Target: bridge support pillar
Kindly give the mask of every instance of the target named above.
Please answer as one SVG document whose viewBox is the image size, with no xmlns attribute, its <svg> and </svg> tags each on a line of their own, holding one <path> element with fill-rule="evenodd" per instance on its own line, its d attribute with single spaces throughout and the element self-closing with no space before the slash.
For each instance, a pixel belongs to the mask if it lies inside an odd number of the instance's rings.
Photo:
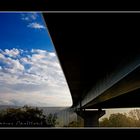
<svg viewBox="0 0 140 140">
<path fill-rule="evenodd" d="M 97 110 L 87 111 L 83 110 L 85 111 L 77 111 L 77 115 L 78 115 L 83 118 L 84 122 L 84 127 L 98 127 L 99 125 L 99 118 L 103 116 L 105 113 L 105 111 L 103 110 Z"/>
</svg>

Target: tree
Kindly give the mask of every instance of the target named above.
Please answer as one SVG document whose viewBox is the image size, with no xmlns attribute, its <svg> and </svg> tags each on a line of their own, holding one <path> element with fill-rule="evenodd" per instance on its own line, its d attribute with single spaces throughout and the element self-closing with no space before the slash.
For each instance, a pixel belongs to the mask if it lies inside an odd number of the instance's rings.
<svg viewBox="0 0 140 140">
<path fill-rule="evenodd" d="M 73 121 L 69 123 L 68 126 L 65 127 L 83 127 L 81 123 L 77 121 Z"/>
<path fill-rule="evenodd" d="M 52 115 L 54 114 L 49 114 L 47 117 L 46 121 L 48 126 L 50 127 L 54 127 L 56 125 L 57 115 L 56 114 Z"/>
<path fill-rule="evenodd" d="M 100 122 L 100 126 L 105 127 L 130 127 L 134 126 L 134 123 L 133 118 L 130 117 L 125 114 L 119 113 L 114 113 L 116 114 L 111 114 L 109 118 L 105 118 L 101 121 Z"/>
<path fill-rule="evenodd" d="M 103 118 L 102 121 L 99 122 L 99 126 L 103 127 L 107 127 L 111 125 L 109 119 L 107 118 Z"/>
<path fill-rule="evenodd" d="M 43 110 L 36 108 L 38 107 L 34 108 L 27 106 L 25 106 L 21 108 L 9 108 L 4 111 L 3 110 L 0 114 L 0 126 L 7 126 L 22 127 L 26 126 L 27 128 L 28 126 L 32 127 L 36 126 L 43 127 L 55 126 L 56 118 L 56 114 L 55 116 L 51 115 L 51 118 L 53 118 L 51 121 L 51 126 L 50 123 L 48 120 L 50 120 L 50 116 L 48 116 L 48 117 L 43 114 Z"/>
<path fill-rule="evenodd" d="M 132 110 L 128 113 L 131 118 L 132 118 L 135 125 L 135 127 L 140 127 L 140 109 L 135 109 L 133 110 Z"/>
</svg>

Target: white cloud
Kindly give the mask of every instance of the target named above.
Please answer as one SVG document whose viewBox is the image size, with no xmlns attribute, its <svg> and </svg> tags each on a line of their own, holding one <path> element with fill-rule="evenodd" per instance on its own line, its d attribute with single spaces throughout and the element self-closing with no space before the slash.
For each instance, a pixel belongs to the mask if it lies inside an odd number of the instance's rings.
<svg viewBox="0 0 140 140">
<path fill-rule="evenodd" d="M 25 21 L 27 27 L 35 29 L 45 29 L 45 26 L 43 24 L 39 23 L 38 18 L 39 17 L 38 13 L 34 13 L 36 12 L 32 13 L 22 13 L 21 16 L 21 20 Z"/>
<path fill-rule="evenodd" d="M 5 57 L 0 60 L 2 62 L 4 66 L 3 65 L 3 70 L 8 71 L 6 72 L 17 74 L 15 73 L 22 72 L 24 70 L 24 66 L 20 63 L 18 59 L 16 59 L 16 60 L 9 57 L 7 57 L 3 56 Z"/>
<path fill-rule="evenodd" d="M 20 19 L 27 21 L 29 20 L 29 17 L 23 17 Z"/>
<path fill-rule="evenodd" d="M 37 13 L 31 13 L 30 16 L 32 20 L 36 20 L 38 16 Z"/>
<path fill-rule="evenodd" d="M 45 29 L 45 26 L 39 23 L 35 22 L 31 23 L 30 22 L 27 26 L 27 27 L 37 29 Z"/>
<path fill-rule="evenodd" d="M 38 49 L 32 49 L 31 52 L 33 53 L 46 54 L 47 51 Z"/>
<path fill-rule="evenodd" d="M 25 21 L 32 21 L 37 19 L 38 15 L 37 13 L 22 13 L 21 15 L 21 19 Z"/>
<path fill-rule="evenodd" d="M 0 59 L 4 59 L 4 55 L 0 53 Z"/>
<path fill-rule="evenodd" d="M 0 50 L 0 101 L 0 105 L 5 104 L 18 105 L 29 104 L 27 105 L 46 106 L 70 106 L 72 102 L 68 87 L 64 77 L 63 73 L 59 64 L 56 56 L 54 52 L 49 52 L 44 50 L 34 49 L 28 52 L 26 51 L 27 56 L 22 57 L 21 52 L 24 53 L 26 52 L 23 50 L 14 49 L 8 50 L 8 49 L 4 51 Z M 12 57 L 10 57 L 13 52 L 18 52 L 18 58 Z"/>
<path fill-rule="evenodd" d="M 5 50 L 4 52 L 3 50 L 3 54 L 7 55 L 11 57 L 17 57 L 19 54 L 20 53 L 18 49 L 13 48 L 13 49 L 10 50 L 6 49 Z"/>
</svg>

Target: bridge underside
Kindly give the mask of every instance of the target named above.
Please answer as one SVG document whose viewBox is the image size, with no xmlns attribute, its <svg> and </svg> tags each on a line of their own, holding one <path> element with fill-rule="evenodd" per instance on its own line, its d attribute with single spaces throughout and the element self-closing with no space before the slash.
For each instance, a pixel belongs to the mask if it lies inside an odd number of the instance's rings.
<svg viewBox="0 0 140 140">
<path fill-rule="evenodd" d="M 108 89 L 100 95 L 95 98 L 90 102 L 84 105 L 83 108 L 119 108 L 136 107 L 140 107 L 140 73 L 140 67 L 139 67 L 125 77 L 110 88 Z"/>
<path fill-rule="evenodd" d="M 138 16 L 140 15 L 124 14 L 94 14 L 96 13 L 88 14 L 72 14 L 44 13 L 44 17 L 54 44 L 58 56 L 68 83 L 72 95 L 73 103 L 73 107 L 80 103 L 78 101 L 82 101 L 86 95 L 97 83 L 115 71 L 119 67 L 120 69 L 123 65 L 128 64 L 135 58 L 140 55 L 139 38 L 136 32 L 140 32 L 139 26 L 140 22 Z M 139 104 L 140 96 L 139 90 L 140 86 L 140 79 L 139 68 L 125 78 L 117 83 L 112 87 L 106 91 L 99 97 L 83 106 L 85 108 L 109 108 L 132 107 L 140 107 L 140 102 Z M 122 88 L 126 91 L 123 93 L 119 93 Z M 129 91 L 129 86 L 132 87 Z M 110 95 L 110 97 L 107 96 Z"/>
<path fill-rule="evenodd" d="M 112 99 L 105 101 L 101 103 L 95 104 L 97 105 L 91 105 L 90 107 L 86 107 L 90 109 L 99 108 L 105 109 L 109 108 L 107 109 L 116 108 L 129 108 L 136 107 L 140 107 L 140 89 L 138 89 L 133 91 L 126 93 L 128 94 L 121 95 Z"/>
</svg>

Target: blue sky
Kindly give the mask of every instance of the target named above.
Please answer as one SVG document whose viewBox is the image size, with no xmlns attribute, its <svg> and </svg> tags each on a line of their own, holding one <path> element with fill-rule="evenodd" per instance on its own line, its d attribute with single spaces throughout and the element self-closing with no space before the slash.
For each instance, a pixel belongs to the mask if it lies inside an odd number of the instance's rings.
<svg viewBox="0 0 140 140">
<path fill-rule="evenodd" d="M 26 105 L 43 107 L 54 106 L 72 106 L 72 101 L 68 86 L 61 68 L 52 43 L 42 16 L 41 13 L 33 13 L 0 13 L 0 105 L 22 106 Z"/>
<path fill-rule="evenodd" d="M 42 17 L 41 13 L 4 13 L 0 13 L 0 47 L 3 48 L 12 48 L 16 46 L 17 48 L 30 49 L 32 48 L 37 49 L 41 49 L 45 50 L 54 51 L 54 48 L 52 43 L 49 37 L 48 31 L 46 30 L 46 26 Z"/>
</svg>

